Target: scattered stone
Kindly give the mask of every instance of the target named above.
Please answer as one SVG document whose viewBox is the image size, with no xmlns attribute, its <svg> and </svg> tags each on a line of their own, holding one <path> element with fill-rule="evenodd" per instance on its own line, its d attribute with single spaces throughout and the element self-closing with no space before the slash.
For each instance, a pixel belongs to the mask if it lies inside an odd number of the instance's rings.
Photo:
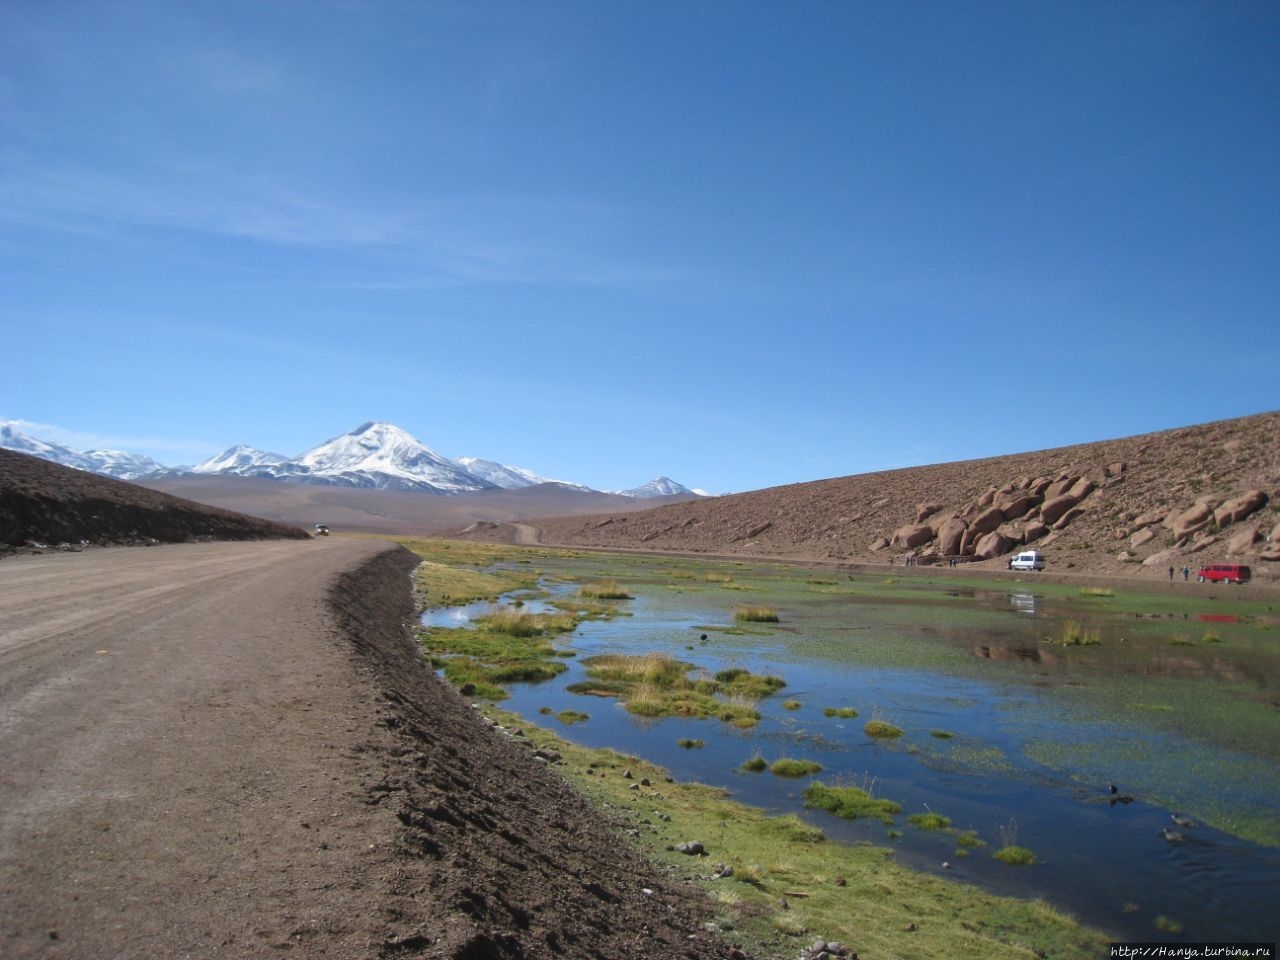
<svg viewBox="0 0 1280 960">
<path fill-rule="evenodd" d="M 1157 537 L 1156 531 L 1152 527 L 1148 526 L 1141 529 L 1132 534 L 1129 539 L 1129 543 L 1131 547 L 1136 548 L 1143 546 Z"/>
<path fill-rule="evenodd" d="M 685 841 L 675 846 L 673 850 L 692 856 L 701 856 L 706 854 L 704 844 L 698 841 Z"/>
</svg>

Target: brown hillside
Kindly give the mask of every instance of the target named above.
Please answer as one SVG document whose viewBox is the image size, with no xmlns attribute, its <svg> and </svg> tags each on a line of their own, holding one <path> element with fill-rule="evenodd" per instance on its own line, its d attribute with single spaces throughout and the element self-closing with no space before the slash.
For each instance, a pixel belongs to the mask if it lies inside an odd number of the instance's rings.
<svg viewBox="0 0 1280 960">
<path fill-rule="evenodd" d="M 639 513 L 539 521 L 543 543 L 831 562 L 901 564 L 909 554 L 921 565 L 948 561 L 951 556 L 992 569 L 1006 569 L 1009 556 L 1027 544 L 1045 552 L 1054 571 L 1167 577 L 1167 568 L 1226 562 L 1251 564 L 1260 581 L 1280 576 L 1280 411 L 1140 436 L 1015 455 L 850 476 L 674 505 Z"/>
<path fill-rule="evenodd" d="M 251 517 L 158 492 L 137 485 L 64 466 L 18 452 L 0 448 L 0 547 L 17 547 L 29 544 L 175 542 L 203 539 L 230 540 L 305 538 L 309 535 L 300 528 Z"/>
<path fill-rule="evenodd" d="M 364 489 L 227 476 L 188 476 L 142 481 L 148 488 L 253 516 L 308 527 L 323 521 L 336 531 L 415 535 L 434 535 L 475 523 L 586 515 L 646 509 L 655 505 L 654 501 L 572 489 L 552 483 L 514 490 L 497 490 L 454 496 L 438 496 L 419 492 Z"/>
</svg>

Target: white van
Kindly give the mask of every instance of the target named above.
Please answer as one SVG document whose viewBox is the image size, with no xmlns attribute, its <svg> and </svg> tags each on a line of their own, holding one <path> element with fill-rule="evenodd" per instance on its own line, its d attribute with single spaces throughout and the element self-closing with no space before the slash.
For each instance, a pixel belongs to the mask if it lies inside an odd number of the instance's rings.
<svg viewBox="0 0 1280 960">
<path fill-rule="evenodd" d="M 1009 560 L 1008 565 L 1009 570 L 1032 570 L 1039 571 L 1045 569 L 1045 558 L 1039 551 L 1025 551 L 1019 553 Z"/>
</svg>

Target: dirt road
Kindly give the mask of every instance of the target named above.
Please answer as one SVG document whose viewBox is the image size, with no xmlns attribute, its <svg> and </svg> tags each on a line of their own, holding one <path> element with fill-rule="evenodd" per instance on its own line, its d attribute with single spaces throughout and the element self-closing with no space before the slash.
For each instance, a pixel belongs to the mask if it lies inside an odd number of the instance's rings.
<svg viewBox="0 0 1280 960">
<path fill-rule="evenodd" d="M 335 955 L 361 955 L 378 932 L 347 915 L 352 891 L 366 886 L 393 829 L 388 816 L 360 801 L 360 775 L 344 745 L 369 712 L 353 682 L 354 670 L 326 607 L 325 593 L 338 573 L 387 548 L 385 543 L 334 541 L 227 543 L 113 549 L 6 559 L 0 567 L 0 953 L 9 957 L 253 956 L 299 942 L 323 928 Z"/>
<path fill-rule="evenodd" d="M 404 628 L 413 611 L 407 575 L 417 559 L 384 541 L 330 540 L 224 543 L 106 549 L 0 560 L 0 958 L 373 958 L 410 956 L 442 960 L 541 958 L 656 960 L 742 956 L 700 930 L 706 905 L 642 858 L 522 740 L 490 730 L 465 700 L 438 681 Z"/>
</svg>

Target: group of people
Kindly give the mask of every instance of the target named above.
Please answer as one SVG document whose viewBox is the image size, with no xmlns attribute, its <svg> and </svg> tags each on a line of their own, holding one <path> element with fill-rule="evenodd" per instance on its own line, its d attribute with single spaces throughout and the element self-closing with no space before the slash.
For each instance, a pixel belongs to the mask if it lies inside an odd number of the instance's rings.
<svg viewBox="0 0 1280 960">
<path fill-rule="evenodd" d="M 1189 567 L 1184 565 L 1181 572 L 1185 582 L 1189 580 L 1190 571 Z M 1175 576 L 1175 567 L 1171 565 L 1168 569 L 1168 572 L 1170 581 L 1174 580 Z"/>
</svg>

